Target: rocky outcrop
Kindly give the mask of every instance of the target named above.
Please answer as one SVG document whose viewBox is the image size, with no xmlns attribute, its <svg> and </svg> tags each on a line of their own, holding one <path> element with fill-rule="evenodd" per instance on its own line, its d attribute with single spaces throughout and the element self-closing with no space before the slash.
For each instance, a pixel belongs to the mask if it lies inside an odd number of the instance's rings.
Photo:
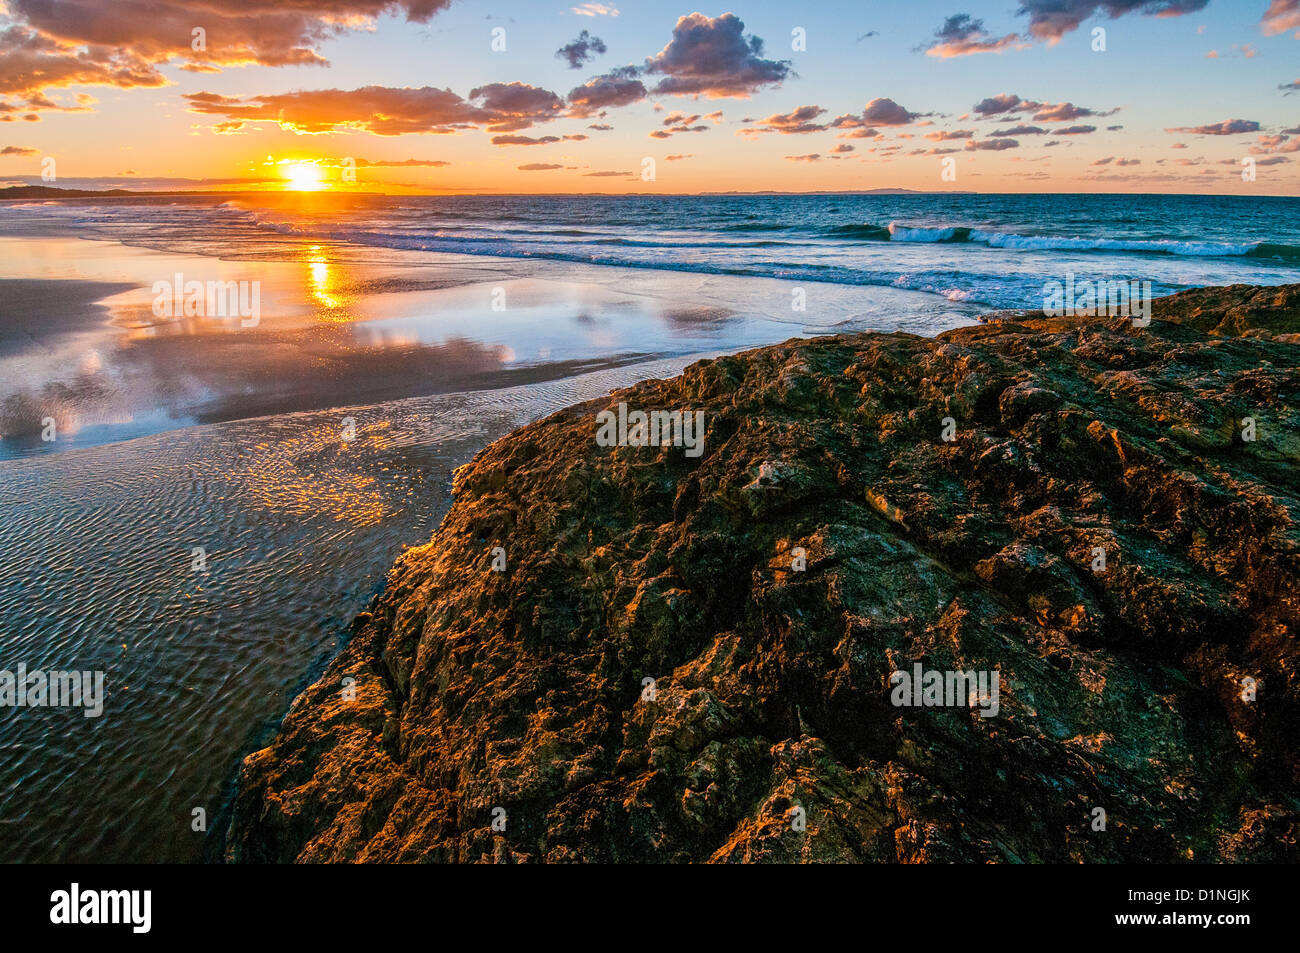
<svg viewBox="0 0 1300 953">
<path fill-rule="evenodd" d="M 226 854 L 231 861 L 783 861 L 1246 861 L 1299 860 L 1300 680 L 1300 286 L 1195 290 L 1158 301 L 1147 329 L 1123 319 L 1006 319 L 929 338 L 879 333 L 797 341 L 693 365 L 677 379 L 646 383 L 550 416 L 493 444 L 457 474 L 454 504 L 431 543 L 406 552 L 343 652 L 291 708 L 274 743 L 245 760 Z M 596 414 L 624 402 L 632 409 L 704 411 L 705 448 L 598 446 Z M 925 671 L 997 673 L 997 714 L 984 695 L 935 706 L 901 706 L 896 673 L 920 663 Z"/>
</svg>

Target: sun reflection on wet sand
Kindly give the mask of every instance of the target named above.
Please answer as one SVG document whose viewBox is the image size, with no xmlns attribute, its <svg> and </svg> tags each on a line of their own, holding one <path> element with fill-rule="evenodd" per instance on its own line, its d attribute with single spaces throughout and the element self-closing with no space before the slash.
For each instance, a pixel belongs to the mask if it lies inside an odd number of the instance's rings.
<svg viewBox="0 0 1300 953">
<path fill-rule="evenodd" d="M 350 306 L 354 297 L 341 291 L 342 284 L 339 279 L 337 262 L 332 262 L 318 244 L 307 249 L 308 279 L 307 291 L 312 299 L 322 310 L 319 317 L 332 323 L 349 323 L 356 318 Z"/>
<path fill-rule="evenodd" d="M 360 454 L 364 459 L 375 460 L 393 443 L 388 431 L 392 422 L 381 420 L 366 421 L 351 439 L 342 438 L 347 431 L 341 416 L 338 428 L 328 425 L 302 432 L 288 438 L 255 446 L 243 470 L 242 479 L 253 500 L 264 507 L 302 517 L 325 516 L 357 527 L 377 524 L 394 513 L 384 483 L 374 476 L 356 470 L 357 463 L 347 458 Z"/>
</svg>

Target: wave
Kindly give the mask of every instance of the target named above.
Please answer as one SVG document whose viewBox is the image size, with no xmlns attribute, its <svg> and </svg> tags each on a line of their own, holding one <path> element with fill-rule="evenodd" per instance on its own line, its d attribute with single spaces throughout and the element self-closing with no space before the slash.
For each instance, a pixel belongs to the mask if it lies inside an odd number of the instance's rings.
<svg viewBox="0 0 1300 953">
<path fill-rule="evenodd" d="M 924 244 L 941 243 L 969 243 L 1009 250 L 1036 251 L 1115 252 L 1200 257 L 1253 257 L 1293 262 L 1300 261 L 1300 247 L 1280 243 L 1260 242 L 1226 242 L 1166 239 L 1120 239 L 1021 234 L 980 229 L 964 226 L 910 226 L 891 221 L 887 227 L 868 223 L 839 225 L 821 230 L 823 235 L 846 240 L 881 241 Z"/>
<path fill-rule="evenodd" d="M 957 226 L 936 228 L 914 227 L 903 226 L 896 222 L 892 222 L 887 226 L 891 241 L 915 243 L 966 242 L 972 234 L 969 228 Z"/>
<path fill-rule="evenodd" d="M 1279 259 L 1290 262 L 1300 262 L 1300 247 L 1277 243 L 1266 243 L 1260 243 L 1247 253 L 1250 257 Z"/>
<path fill-rule="evenodd" d="M 831 237 L 845 239 L 856 239 L 874 241 L 889 241 L 891 236 L 889 228 L 870 224 L 845 224 L 824 229 L 822 234 Z"/>
</svg>

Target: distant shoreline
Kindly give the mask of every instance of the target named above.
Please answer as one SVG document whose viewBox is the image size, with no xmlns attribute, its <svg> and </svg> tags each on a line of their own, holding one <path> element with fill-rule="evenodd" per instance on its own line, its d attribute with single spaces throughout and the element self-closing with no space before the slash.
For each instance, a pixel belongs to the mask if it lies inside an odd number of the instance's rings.
<svg viewBox="0 0 1300 953">
<path fill-rule="evenodd" d="M 806 196 L 913 195 L 918 196 L 949 195 L 972 196 L 1050 196 L 1077 195 L 1093 197 L 1118 195 L 1239 199 L 1300 199 L 1300 195 L 1240 195 L 1233 193 L 1178 192 L 1026 192 L 955 190 L 924 191 L 899 188 L 887 188 L 863 190 L 750 191 L 650 192 L 493 192 L 471 191 L 409 192 L 346 191 L 342 190 L 302 191 L 286 189 L 238 190 L 191 190 L 65 189 L 41 186 L 12 186 L 0 190 L 0 202 L 16 200 L 200 196 L 213 197 L 236 197 L 295 196 L 310 198 L 334 198 L 346 196 L 405 198 L 424 197 L 519 197 L 538 198 L 604 197 L 615 198 L 635 197 Z"/>
</svg>

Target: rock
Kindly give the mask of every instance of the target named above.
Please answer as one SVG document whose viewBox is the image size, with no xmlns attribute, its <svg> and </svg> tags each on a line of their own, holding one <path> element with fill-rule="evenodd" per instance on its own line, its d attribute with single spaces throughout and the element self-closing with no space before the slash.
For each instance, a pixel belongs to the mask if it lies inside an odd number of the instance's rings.
<svg viewBox="0 0 1300 953">
<path fill-rule="evenodd" d="M 1231 862 L 1299 860 L 1300 486 L 1295 469 L 1300 423 L 1300 287 L 1198 289 L 1159 300 L 1147 329 L 1122 319 L 1041 319 L 1018 314 L 935 338 L 880 333 L 794 341 L 712 361 L 552 415 L 493 444 L 455 475 L 454 504 L 430 544 L 406 551 L 343 652 L 293 705 L 272 745 L 245 760 L 227 845 L 229 861 L 637 862 Z M 623 401 L 631 408 L 704 411 L 704 454 L 692 459 L 679 447 L 597 447 L 595 414 Z M 895 707 L 890 674 L 924 669 L 999 673 L 999 709 L 992 718 L 972 707 Z M 492 571 L 492 547 L 506 548 L 508 570 Z M 953 440 L 941 438 L 943 417 L 955 420 Z"/>
</svg>

